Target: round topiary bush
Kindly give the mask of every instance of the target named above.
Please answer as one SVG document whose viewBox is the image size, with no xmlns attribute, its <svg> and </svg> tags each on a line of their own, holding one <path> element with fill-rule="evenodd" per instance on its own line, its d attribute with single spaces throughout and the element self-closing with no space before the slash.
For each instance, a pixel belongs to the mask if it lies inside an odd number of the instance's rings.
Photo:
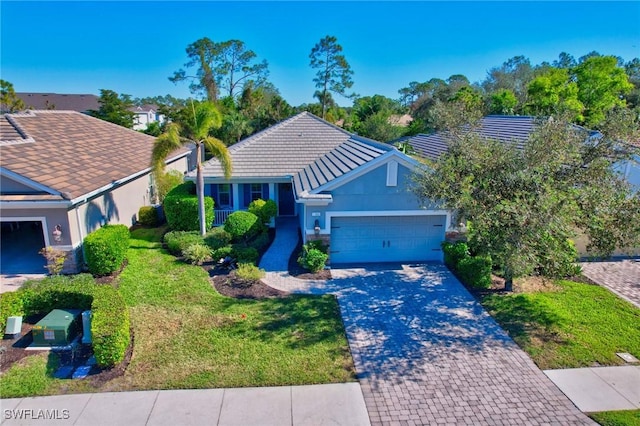
<svg viewBox="0 0 640 426">
<path fill-rule="evenodd" d="M 229 215 L 224 225 L 224 230 L 231 235 L 234 240 L 247 240 L 253 236 L 259 229 L 260 225 L 258 217 L 253 213 L 246 211 L 237 211 Z"/>
</svg>

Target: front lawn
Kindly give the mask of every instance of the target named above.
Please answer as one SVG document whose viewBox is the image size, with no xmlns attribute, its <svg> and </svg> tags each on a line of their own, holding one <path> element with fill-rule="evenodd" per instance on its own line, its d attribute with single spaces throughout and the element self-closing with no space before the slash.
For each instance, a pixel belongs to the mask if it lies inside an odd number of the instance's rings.
<svg viewBox="0 0 640 426">
<path fill-rule="evenodd" d="M 624 411 L 610 411 L 590 414 L 589 416 L 603 426 L 627 426 L 640 425 L 640 410 L 628 410 Z"/>
<path fill-rule="evenodd" d="M 337 303 L 333 296 L 294 296 L 257 300 L 239 300 L 220 295 L 211 285 L 208 274 L 200 267 L 186 264 L 161 249 L 161 229 L 138 229 L 133 231 L 127 266 L 113 284 L 118 286 L 130 309 L 134 346 L 133 355 L 124 375 L 94 386 L 90 380 L 59 380 L 51 378 L 51 362 L 43 355 L 25 358 L 0 377 L 3 397 L 96 391 L 115 391 L 155 389 L 202 388 L 290 385 L 355 381 L 355 373 Z M 25 380 L 35 382 L 31 392 L 17 392 Z"/>
<path fill-rule="evenodd" d="M 541 369 L 573 368 L 603 365 L 621 365 L 626 363 L 615 354 L 621 352 L 629 352 L 640 359 L 640 309 L 599 286 L 563 280 L 557 282 L 557 289 L 553 291 L 542 291 L 519 294 L 489 294 L 481 297 L 481 302 L 486 309 L 509 334 L 529 355 Z"/>
</svg>

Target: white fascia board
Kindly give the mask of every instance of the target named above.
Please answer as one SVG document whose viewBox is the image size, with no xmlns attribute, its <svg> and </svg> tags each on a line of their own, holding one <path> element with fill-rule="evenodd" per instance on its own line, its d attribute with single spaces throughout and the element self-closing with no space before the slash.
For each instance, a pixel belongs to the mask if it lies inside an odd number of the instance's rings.
<svg viewBox="0 0 640 426">
<path fill-rule="evenodd" d="M 27 209 L 69 209 L 72 205 L 71 201 L 65 200 L 61 200 L 59 201 L 0 201 L 0 209 L 4 210 Z"/>
<path fill-rule="evenodd" d="M 399 164 L 411 169 L 413 169 L 419 166 L 418 162 L 396 150 L 392 150 L 349 172 L 311 191 L 311 193 L 319 193 L 319 192 L 332 190 L 345 184 L 355 179 L 364 175 L 370 171 L 378 167 L 383 165 L 392 160 L 396 160 Z"/>
<path fill-rule="evenodd" d="M 6 176 L 6 177 L 19 183 L 39 191 L 48 193 L 52 195 L 60 195 L 60 192 L 56 190 L 45 185 L 41 184 L 26 177 L 20 174 L 11 171 L 3 167 L 0 167 L 0 174 Z"/>
</svg>

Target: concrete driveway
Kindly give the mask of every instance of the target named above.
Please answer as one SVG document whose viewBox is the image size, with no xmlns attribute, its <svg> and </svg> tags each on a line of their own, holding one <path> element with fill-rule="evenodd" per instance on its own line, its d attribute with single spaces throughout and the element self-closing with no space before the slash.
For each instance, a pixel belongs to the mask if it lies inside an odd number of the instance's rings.
<svg viewBox="0 0 640 426">
<path fill-rule="evenodd" d="M 595 424 L 574 406 L 571 402 L 516 345 L 443 265 L 416 265 L 384 265 L 332 270 L 333 280 L 326 282 L 301 283 L 272 275 L 268 282 L 284 289 L 310 293 L 333 293 L 338 297 L 349 342 L 372 424 L 573 424 Z"/>
</svg>

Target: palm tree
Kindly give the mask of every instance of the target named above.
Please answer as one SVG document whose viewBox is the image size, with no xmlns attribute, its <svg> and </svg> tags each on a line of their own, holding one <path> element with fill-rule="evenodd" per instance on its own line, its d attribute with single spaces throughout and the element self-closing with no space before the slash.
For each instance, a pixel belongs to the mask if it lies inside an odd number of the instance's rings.
<svg viewBox="0 0 640 426">
<path fill-rule="evenodd" d="M 182 123 L 173 122 L 168 124 L 164 133 L 157 137 L 152 154 L 152 168 L 155 174 L 163 173 L 166 159 L 170 153 L 183 146 L 193 144 L 196 148 L 196 188 L 198 200 L 198 210 L 201 236 L 206 233 L 204 198 L 204 178 L 202 172 L 202 148 L 206 148 L 212 155 L 220 161 L 226 180 L 231 177 L 232 170 L 231 159 L 227 148 L 223 142 L 209 135 L 210 130 L 221 127 L 222 117 L 216 106 L 209 102 L 196 102 L 191 101 L 191 105 L 187 107 L 181 116 L 185 118 Z"/>
</svg>

